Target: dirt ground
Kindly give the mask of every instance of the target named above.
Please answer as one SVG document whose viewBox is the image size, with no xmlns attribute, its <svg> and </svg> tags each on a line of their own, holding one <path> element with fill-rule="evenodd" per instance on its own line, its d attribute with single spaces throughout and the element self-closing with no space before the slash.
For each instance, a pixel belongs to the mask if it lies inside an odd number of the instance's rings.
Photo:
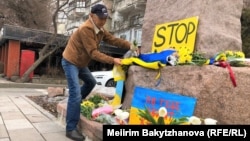
<svg viewBox="0 0 250 141">
<path fill-rule="evenodd" d="M 47 95 L 43 95 L 39 96 L 25 96 L 27 97 L 35 103 L 42 107 L 42 108 L 46 110 L 56 117 L 58 116 L 57 110 L 57 106 L 58 102 L 56 101 L 49 101 L 49 99 Z"/>
</svg>

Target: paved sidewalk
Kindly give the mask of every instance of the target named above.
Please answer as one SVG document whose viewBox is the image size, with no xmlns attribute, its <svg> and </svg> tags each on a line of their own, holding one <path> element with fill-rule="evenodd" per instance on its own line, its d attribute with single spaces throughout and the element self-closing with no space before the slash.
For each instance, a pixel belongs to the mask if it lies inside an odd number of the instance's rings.
<svg viewBox="0 0 250 141">
<path fill-rule="evenodd" d="M 59 117 L 58 119 L 28 98 L 25 96 L 30 95 L 35 95 L 48 94 L 47 89 L 48 87 L 52 87 L 61 86 L 65 87 L 65 85 L 42 84 L 30 83 L 16 83 L 12 82 L 0 77 L 0 141 L 71 141 L 70 139 L 66 138 L 65 133 L 65 121 Z M 94 90 L 110 96 L 115 93 L 115 88 L 109 88 L 97 86 Z M 85 141 L 93 141 L 87 137 L 86 137 Z M 18 92 L 19 89 L 21 92 Z"/>
<path fill-rule="evenodd" d="M 35 88 L 40 89 L 38 88 L 45 89 L 43 88 L 47 89 L 49 87 L 54 87 L 58 86 L 60 87 L 64 87 L 67 85 L 59 84 L 47 84 L 31 83 L 17 83 L 10 81 L 9 81 L 4 78 L 0 77 L 0 88 Z"/>
<path fill-rule="evenodd" d="M 41 93 L 46 94 L 47 90 L 47 86 L 43 86 L 41 85 L 35 86 L 31 84 L 25 84 L 23 85 L 14 83 L 0 78 L 0 141 L 71 141 L 70 139 L 66 138 L 65 133 L 65 126 L 59 122 L 59 120 L 47 111 L 32 101 L 23 94 L 17 94 L 9 92 L 5 92 L 5 90 L 11 90 L 16 89 L 16 85 L 18 86 L 17 88 L 23 88 L 29 91 L 33 94 L 37 94 L 41 95 Z M 33 88 L 38 87 L 38 90 Z M 28 90 L 32 87 L 33 89 Z"/>
</svg>

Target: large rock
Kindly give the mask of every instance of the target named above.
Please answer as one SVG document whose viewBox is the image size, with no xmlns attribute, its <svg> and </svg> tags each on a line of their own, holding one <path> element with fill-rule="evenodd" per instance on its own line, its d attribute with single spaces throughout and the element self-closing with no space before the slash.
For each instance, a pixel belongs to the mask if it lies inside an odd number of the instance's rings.
<svg viewBox="0 0 250 141">
<path fill-rule="evenodd" d="M 240 19 L 242 11 L 243 5 L 243 0 L 208 0 L 167 0 L 169 1 L 163 0 L 148 0 L 147 3 L 144 17 L 142 40 L 142 47 L 141 49 L 142 53 L 151 52 L 152 42 L 154 33 L 155 25 L 160 24 L 176 21 L 195 16 L 199 16 L 199 21 L 196 39 L 195 47 L 197 51 L 206 53 L 206 57 L 210 57 L 221 51 L 228 50 L 235 50 L 240 51 L 242 50 L 241 31 L 241 24 Z"/>
<path fill-rule="evenodd" d="M 250 74 L 249 67 L 232 67 L 234 74 L 236 79 L 237 87 L 234 87 L 230 79 L 228 69 L 220 67 L 214 66 L 208 65 L 210 66 L 170 66 L 164 67 L 161 71 L 161 76 L 162 80 L 160 84 L 156 87 L 157 80 L 155 78 L 158 72 L 157 70 L 146 69 L 138 66 L 130 66 L 128 73 L 128 77 L 125 84 L 126 88 L 125 98 L 123 102 L 123 108 L 125 109 L 130 108 L 133 95 L 134 87 L 138 86 L 176 93 L 183 95 L 195 97 L 197 98 L 197 102 L 194 115 L 204 118 L 210 117 L 211 118 L 217 119 L 220 124 L 250 124 L 250 111 L 248 110 L 250 106 L 250 92 L 248 88 L 250 85 Z"/>
</svg>

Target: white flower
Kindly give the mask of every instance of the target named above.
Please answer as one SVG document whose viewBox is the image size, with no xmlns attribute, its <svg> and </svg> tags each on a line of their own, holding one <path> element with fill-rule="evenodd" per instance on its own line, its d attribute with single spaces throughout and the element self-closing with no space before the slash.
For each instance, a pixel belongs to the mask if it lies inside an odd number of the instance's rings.
<svg viewBox="0 0 250 141">
<path fill-rule="evenodd" d="M 158 111 L 159 117 L 165 117 L 167 114 L 167 109 L 164 107 L 160 107 Z"/>
<path fill-rule="evenodd" d="M 126 112 L 123 112 L 118 115 L 117 114 L 117 118 L 121 120 L 125 120 L 128 119 L 129 115 L 129 113 L 125 111 Z"/>
<path fill-rule="evenodd" d="M 120 109 L 116 109 L 115 108 L 114 113 L 116 116 L 120 115 L 123 111 Z"/>
<path fill-rule="evenodd" d="M 123 109 L 115 109 L 114 112 L 115 116 L 120 120 L 124 120 L 128 119 L 129 115 L 130 114 L 126 111 L 121 110 Z"/>
<path fill-rule="evenodd" d="M 201 119 L 195 116 L 191 116 L 189 119 L 189 123 L 192 125 L 201 125 L 202 121 L 201 123 Z"/>
<path fill-rule="evenodd" d="M 204 119 L 204 124 L 207 125 L 216 125 L 217 121 L 217 120 L 211 118 L 208 118 Z"/>
</svg>

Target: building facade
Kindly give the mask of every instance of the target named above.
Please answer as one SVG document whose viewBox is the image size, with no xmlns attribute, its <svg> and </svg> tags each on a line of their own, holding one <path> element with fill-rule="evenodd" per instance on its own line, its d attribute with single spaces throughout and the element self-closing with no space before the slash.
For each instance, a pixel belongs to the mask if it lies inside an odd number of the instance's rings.
<svg viewBox="0 0 250 141">
<path fill-rule="evenodd" d="M 52 68 L 57 72 L 62 69 L 60 67 L 61 53 L 64 47 L 69 36 L 73 33 L 75 29 L 87 19 L 90 12 L 92 6 L 99 3 L 104 4 L 107 6 L 109 14 L 110 15 L 105 26 L 105 28 L 117 37 L 125 39 L 131 42 L 137 40 L 139 47 L 141 43 L 141 39 L 143 19 L 145 9 L 146 5 L 146 0 L 68 0 L 61 0 L 60 4 L 68 3 L 60 10 L 58 14 L 57 21 L 58 32 L 57 41 L 57 46 L 59 45 L 62 49 L 59 50 L 38 66 L 34 71 L 34 75 L 39 76 L 46 75 L 49 71 L 48 70 Z M 22 76 L 22 73 L 28 69 L 26 62 L 20 59 L 28 57 L 22 57 L 25 51 L 29 53 L 32 52 L 32 57 L 33 62 L 28 65 L 29 67 L 39 57 L 38 53 L 44 46 L 47 42 L 48 38 L 53 34 L 51 33 L 17 26 L 9 25 L 4 25 L 0 33 L 0 71 L 3 72 L 8 79 L 14 76 Z M 123 49 L 112 46 L 102 42 L 100 45 L 100 51 L 114 57 L 121 57 L 128 51 Z M 108 64 L 104 64 L 96 61 L 92 61 L 89 65 L 91 71 L 105 70 L 109 70 L 113 68 L 113 66 Z M 27 66 L 22 69 L 25 64 Z"/>
<path fill-rule="evenodd" d="M 105 4 L 107 7 L 110 15 L 107 22 L 105 28 L 117 37 L 125 39 L 131 42 L 135 40 L 137 41 L 139 46 L 141 45 L 141 39 L 143 19 L 145 11 L 146 5 L 147 0 L 70 0 L 68 4 L 63 8 L 63 11 L 58 14 L 58 28 L 59 33 L 63 34 L 68 35 L 72 34 L 75 29 L 87 19 L 90 12 L 91 7 L 96 4 L 100 3 L 101 4 Z M 62 0 L 62 3 L 66 1 Z"/>
</svg>

